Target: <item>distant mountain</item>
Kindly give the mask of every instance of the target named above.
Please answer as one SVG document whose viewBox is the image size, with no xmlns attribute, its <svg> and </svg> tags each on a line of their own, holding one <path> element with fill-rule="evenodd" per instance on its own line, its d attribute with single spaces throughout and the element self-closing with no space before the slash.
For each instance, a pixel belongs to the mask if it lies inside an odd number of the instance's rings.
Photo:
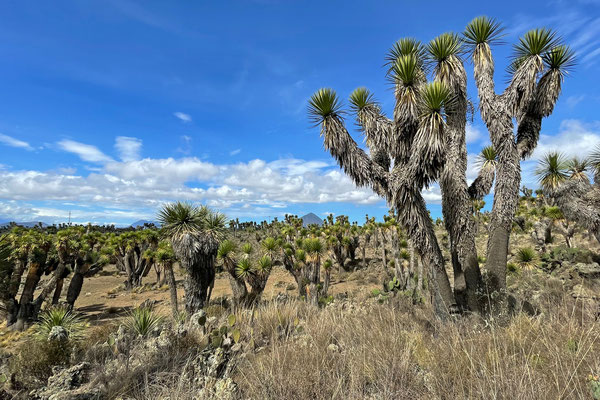
<svg viewBox="0 0 600 400">
<path fill-rule="evenodd" d="M 135 228 L 144 226 L 144 224 L 154 224 L 155 226 L 159 226 L 159 225 L 156 221 L 146 220 L 138 220 L 131 224 L 131 226 Z"/>
<path fill-rule="evenodd" d="M 322 226 L 323 224 L 323 220 L 313 213 L 308 213 L 310 214 L 307 214 L 302 217 L 301 218 L 303 222 L 303 226 L 306 227 L 310 225 L 315 225 Z"/>
</svg>

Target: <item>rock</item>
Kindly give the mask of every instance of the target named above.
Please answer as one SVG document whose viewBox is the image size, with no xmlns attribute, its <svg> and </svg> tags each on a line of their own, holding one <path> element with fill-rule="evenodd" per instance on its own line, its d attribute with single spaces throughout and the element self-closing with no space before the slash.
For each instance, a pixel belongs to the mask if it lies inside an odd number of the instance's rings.
<svg viewBox="0 0 600 400">
<path fill-rule="evenodd" d="M 578 273 L 581 277 L 591 279 L 600 278 L 600 265 L 597 263 L 577 263 L 574 268 Z"/>
<path fill-rule="evenodd" d="M 328 345 L 327 350 L 328 352 L 335 353 L 339 352 L 339 350 L 340 350 L 338 345 L 332 343 Z"/>
<path fill-rule="evenodd" d="M 43 388 L 33 391 L 29 394 L 31 399 L 46 400 L 98 400 L 106 397 L 99 388 L 85 386 L 89 381 L 90 363 L 84 362 L 71 367 L 54 371 L 54 373 L 48 380 L 47 385 Z"/>
<path fill-rule="evenodd" d="M 600 299 L 600 293 L 593 289 L 589 288 L 582 284 L 578 284 L 573 287 L 573 289 L 571 293 L 572 297 L 576 298 L 591 299 Z"/>
<path fill-rule="evenodd" d="M 190 319 L 190 322 L 192 326 L 196 328 L 200 328 L 205 326 L 207 321 L 207 316 L 205 311 L 203 310 L 199 310 L 198 312 L 194 313 Z"/>
<path fill-rule="evenodd" d="M 48 341 L 65 341 L 67 340 L 69 335 L 67 330 L 64 327 L 60 326 L 53 326 L 48 336 Z"/>
</svg>

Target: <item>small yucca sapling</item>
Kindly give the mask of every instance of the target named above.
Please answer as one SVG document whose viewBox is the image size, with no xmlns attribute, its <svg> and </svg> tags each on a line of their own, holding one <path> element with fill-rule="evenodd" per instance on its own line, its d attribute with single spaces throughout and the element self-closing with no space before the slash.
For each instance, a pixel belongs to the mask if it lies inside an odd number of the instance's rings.
<svg viewBox="0 0 600 400">
<path fill-rule="evenodd" d="M 516 257 L 516 261 L 519 266 L 525 270 L 532 270 L 536 265 L 538 258 L 538 256 L 535 250 L 529 247 L 525 247 L 517 250 Z"/>
<path fill-rule="evenodd" d="M 62 306 L 57 306 L 51 308 L 42 314 L 34 328 L 37 336 L 43 340 L 47 339 L 50 333 L 54 327 L 62 327 L 67 333 L 69 340 L 77 340 L 81 339 L 88 325 L 84 319 L 79 315 L 74 313 L 66 307 Z"/>
<path fill-rule="evenodd" d="M 138 307 L 132 311 L 126 323 L 126 327 L 131 331 L 142 337 L 147 337 L 155 329 L 161 326 L 164 320 L 163 316 L 157 313 L 151 307 Z"/>
</svg>

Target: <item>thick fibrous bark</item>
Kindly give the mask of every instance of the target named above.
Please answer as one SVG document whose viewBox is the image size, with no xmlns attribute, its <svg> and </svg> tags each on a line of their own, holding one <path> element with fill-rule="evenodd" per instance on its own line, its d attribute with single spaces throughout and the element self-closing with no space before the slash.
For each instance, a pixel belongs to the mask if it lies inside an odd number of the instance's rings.
<svg viewBox="0 0 600 400">
<path fill-rule="evenodd" d="M 480 286 L 481 279 L 475 243 L 476 228 L 473 216 L 472 198 L 469 193 L 466 179 L 467 159 L 466 140 L 465 135 L 467 107 L 466 80 L 466 74 L 461 62 L 456 59 L 454 68 L 455 76 L 453 82 L 448 82 L 452 87 L 455 102 L 447 114 L 446 145 L 446 161 L 439 180 L 442 196 L 442 208 L 445 226 L 449 234 L 451 258 L 454 272 L 454 291 L 456 302 L 460 308 L 479 312 L 479 304 L 477 292 Z"/>
<path fill-rule="evenodd" d="M 473 181 L 468 190 L 469 195 L 472 200 L 480 200 L 484 197 L 489 194 L 493 184 L 495 176 L 495 170 L 494 166 L 490 165 L 484 165 L 480 170 L 477 178 Z"/>
<path fill-rule="evenodd" d="M 598 183 L 591 185 L 587 182 L 583 181 L 569 180 L 550 193 L 550 196 L 555 199 L 557 204 L 567 219 L 574 221 L 586 228 L 600 243 L 600 187 Z"/>
<path fill-rule="evenodd" d="M 177 318 L 178 314 L 178 304 L 177 287 L 174 273 L 173 266 L 170 261 L 162 265 L 165 273 L 165 277 L 168 285 L 169 285 L 170 296 L 170 300 L 173 318 Z"/>
</svg>

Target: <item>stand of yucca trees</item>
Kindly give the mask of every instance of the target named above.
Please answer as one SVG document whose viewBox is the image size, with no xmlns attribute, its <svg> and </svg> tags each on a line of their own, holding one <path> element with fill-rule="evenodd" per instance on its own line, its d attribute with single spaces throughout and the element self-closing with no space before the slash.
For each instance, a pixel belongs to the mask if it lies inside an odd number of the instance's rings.
<svg viewBox="0 0 600 400">
<path fill-rule="evenodd" d="M 431 274 L 433 303 L 436 314 L 444 319 L 451 310 L 482 312 L 488 304 L 502 304 L 506 291 L 506 268 L 510 233 L 519 197 L 520 175 L 520 160 L 530 156 L 537 144 L 542 119 L 550 115 L 559 96 L 564 75 L 573 64 L 574 53 L 549 29 L 538 29 L 527 32 L 515 46 L 510 68 L 510 82 L 502 94 L 495 94 L 494 63 L 491 48 L 501 36 L 502 28 L 495 20 L 479 16 L 468 24 L 463 34 L 444 33 L 425 45 L 414 39 L 400 39 L 387 54 L 388 77 L 394 85 L 395 103 L 393 118 L 387 118 L 370 92 L 364 88 L 356 89 L 350 96 L 351 108 L 364 135 L 370 152 L 364 152 L 349 134 L 344 125 L 342 104 L 332 89 L 321 89 L 309 100 L 309 113 L 312 121 L 320 127 L 325 147 L 357 185 L 370 187 L 394 208 L 399 220 Z M 468 55 L 473 63 L 481 116 L 487 127 L 493 147 L 482 151 L 479 176 L 471 185 L 467 184 L 466 120 L 470 104 L 467 97 L 467 77 L 463 57 Z M 449 236 L 454 285 L 450 285 L 445 263 L 421 191 L 436 182 L 441 186 L 444 222 Z M 473 203 L 489 193 L 495 178 L 494 200 L 490 221 L 484 280 L 479 267 L 475 239 L 476 229 L 473 213 Z"/>
</svg>

